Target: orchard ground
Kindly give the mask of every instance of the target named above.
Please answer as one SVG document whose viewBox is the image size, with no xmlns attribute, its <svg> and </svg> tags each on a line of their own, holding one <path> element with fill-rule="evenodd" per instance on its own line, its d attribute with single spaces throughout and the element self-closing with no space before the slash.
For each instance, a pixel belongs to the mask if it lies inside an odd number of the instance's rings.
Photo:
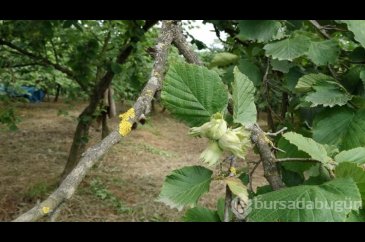
<svg viewBox="0 0 365 242">
<path fill-rule="evenodd" d="M 202 165 L 198 160 L 207 143 L 207 139 L 188 137 L 188 127 L 170 116 L 167 111 L 161 114 L 161 108 L 157 107 L 156 111 L 150 115 L 145 126 L 141 125 L 120 143 L 114 146 L 89 172 L 70 201 L 65 204 L 57 221 L 180 221 L 185 210 L 179 212 L 175 209 L 171 209 L 162 203 L 156 201 L 166 175 L 175 169 L 193 165 Z M 17 113 L 23 121 L 18 125 L 19 130 L 12 132 L 0 130 L 0 221 L 9 221 L 26 211 L 45 198 L 57 187 L 60 175 L 65 165 L 75 129 L 77 124 L 77 117 L 87 103 L 72 104 L 46 102 L 38 104 L 22 104 L 17 106 Z M 201 204 L 215 210 L 217 198 L 224 196 L 224 184 L 220 181 L 214 181 L 209 192 L 202 197 Z M 254 188 L 266 184 L 260 164 L 254 176 Z M 102 134 L 91 127 L 89 145 L 99 142 Z M 109 129 L 115 129 L 118 124 L 118 116 L 109 121 Z M 258 156 L 251 151 L 247 157 L 247 161 L 258 161 Z M 245 162 L 239 161 L 238 167 L 245 166 Z M 118 107 L 120 112 L 127 107 Z"/>
</svg>

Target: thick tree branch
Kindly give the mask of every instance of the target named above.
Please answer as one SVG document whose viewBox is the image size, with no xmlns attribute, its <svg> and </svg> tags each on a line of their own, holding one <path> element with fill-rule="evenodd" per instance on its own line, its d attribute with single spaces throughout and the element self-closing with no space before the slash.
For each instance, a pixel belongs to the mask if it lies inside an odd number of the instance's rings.
<svg viewBox="0 0 365 242">
<path fill-rule="evenodd" d="M 277 190 L 286 186 L 284 184 L 282 181 L 276 165 L 276 159 L 267 140 L 265 134 L 257 124 L 252 124 L 248 128 L 251 132 L 251 139 L 258 149 L 263 165 L 264 171 L 264 176 L 267 180 L 273 189 L 273 190 Z"/>
<path fill-rule="evenodd" d="M 192 63 L 199 65 L 204 65 L 196 54 L 192 49 L 188 43 L 184 35 L 183 36 L 182 28 L 180 24 L 179 23 L 175 29 L 175 36 L 173 42 L 174 44 L 182 55 L 184 56 L 187 61 L 187 62 Z"/>
<path fill-rule="evenodd" d="M 81 159 L 78 164 L 63 181 L 59 187 L 45 200 L 41 203 L 25 213 L 21 215 L 16 219 L 14 221 L 18 222 L 35 221 L 48 214 L 48 211 L 52 212 L 72 196 L 90 168 L 114 145 L 118 143 L 122 138 L 118 131 L 114 130 L 105 138 L 99 143 L 91 147 L 83 154 Z M 155 92 L 160 89 L 165 68 L 168 50 L 173 38 L 173 28 L 176 22 L 172 21 L 164 21 L 162 25 L 161 33 L 156 46 L 157 53 L 155 62 L 151 74 L 151 76 L 141 94 L 134 105 L 136 115 L 135 120 L 137 120 L 140 115 L 147 112 L 151 104 L 150 103 Z"/>
</svg>

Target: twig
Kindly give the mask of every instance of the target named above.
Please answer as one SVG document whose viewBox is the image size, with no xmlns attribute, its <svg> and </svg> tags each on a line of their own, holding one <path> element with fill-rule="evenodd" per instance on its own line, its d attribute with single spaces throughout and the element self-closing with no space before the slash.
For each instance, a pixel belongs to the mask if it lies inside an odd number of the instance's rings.
<svg viewBox="0 0 365 242">
<path fill-rule="evenodd" d="M 309 20 L 310 23 L 324 36 L 328 39 L 332 38 L 330 36 L 323 27 L 319 24 L 317 20 Z"/>
<path fill-rule="evenodd" d="M 273 111 L 271 106 L 270 104 L 269 95 L 270 89 L 268 83 L 268 76 L 270 69 L 270 60 L 271 59 L 267 58 L 267 62 L 265 74 L 264 75 L 262 81 L 264 85 L 264 94 L 263 92 L 267 105 L 267 116 L 268 114 L 267 120 L 269 128 L 273 131 L 274 129 L 274 121 L 272 115 Z"/>
<path fill-rule="evenodd" d="M 332 76 L 337 80 L 339 80 L 338 76 L 331 66 L 332 65 L 328 64 L 328 68 Z"/>
<path fill-rule="evenodd" d="M 286 151 L 274 146 L 272 146 L 273 149 L 281 152 L 286 153 Z"/>
<path fill-rule="evenodd" d="M 227 42 L 222 39 L 221 38 L 220 33 L 217 27 L 213 24 L 214 29 L 216 36 L 222 43 L 227 44 Z"/>
<path fill-rule="evenodd" d="M 283 127 L 283 128 L 276 132 L 275 133 L 267 132 L 266 135 L 271 136 L 278 136 L 276 135 L 283 133 L 286 129 L 287 131 L 287 127 Z"/>
<path fill-rule="evenodd" d="M 317 160 L 312 158 L 279 158 L 281 159 L 276 159 L 277 162 L 292 161 L 310 161 L 321 162 Z"/>
<path fill-rule="evenodd" d="M 230 186 L 226 185 L 225 206 L 224 211 L 224 222 L 228 222 L 230 221 L 230 217 L 229 215 L 232 199 L 232 192 L 229 187 Z M 236 175 L 232 173 L 231 168 L 235 166 L 234 165 L 235 157 L 234 156 L 230 156 L 229 158 L 230 162 L 229 169 L 230 174 L 229 175 L 230 177 Z"/>
<path fill-rule="evenodd" d="M 253 191 L 252 182 L 253 175 L 255 171 L 261 162 L 261 160 L 260 160 L 257 162 L 256 163 L 252 170 L 250 171 L 249 176 L 249 187 L 250 191 Z"/>
</svg>

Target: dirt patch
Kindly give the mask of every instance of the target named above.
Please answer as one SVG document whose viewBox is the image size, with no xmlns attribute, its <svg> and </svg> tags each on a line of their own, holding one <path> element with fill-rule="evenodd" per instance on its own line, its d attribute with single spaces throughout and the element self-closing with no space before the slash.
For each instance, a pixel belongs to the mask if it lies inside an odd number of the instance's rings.
<svg viewBox="0 0 365 242">
<path fill-rule="evenodd" d="M 204 139 L 193 138 L 187 135 L 188 127 L 176 120 L 166 113 L 160 113 L 159 110 L 150 116 L 146 125 L 141 125 L 129 136 L 113 147 L 107 155 L 92 168 L 73 197 L 64 207 L 58 220 L 63 221 L 179 221 L 184 211 L 172 210 L 163 204 L 156 201 L 164 179 L 172 170 L 191 165 L 201 165 L 198 160 L 200 154 L 208 142 Z M 55 187 L 65 164 L 77 122 L 76 118 L 86 104 L 68 105 L 61 103 L 43 103 L 39 104 L 24 104 L 18 107 L 17 111 L 23 120 L 19 125 L 19 130 L 14 132 L 0 132 L 0 220 L 4 221 L 12 220 L 18 215 L 32 207 L 38 201 L 50 194 Z M 212 208 L 216 207 L 216 199 L 224 195 L 224 184 L 216 181 L 211 187 L 210 192 L 202 197 L 202 204 Z M 92 129 L 90 133 L 90 146 L 100 141 L 101 133 Z M 262 177 L 262 168 L 259 168 L 254 177 L 254 186 L 266 183 Z M 113 118 L 109 123 L 112 128 L 117 126 L 118 118 Z M 258 160 L 257 155 L 250 153 L 247 160 Z M 59 115 L 59 110 L 68 110 L 68 116 Z"/>
</svg>

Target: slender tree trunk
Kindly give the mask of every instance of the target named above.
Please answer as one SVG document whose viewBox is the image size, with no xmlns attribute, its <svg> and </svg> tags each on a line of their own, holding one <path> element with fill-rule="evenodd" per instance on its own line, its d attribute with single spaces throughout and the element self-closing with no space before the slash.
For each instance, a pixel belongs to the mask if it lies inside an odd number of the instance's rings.
<svg viewBox="0 0 365 242">
<path fill-rule="evenodd" d="M 61 176 L 62 181 L 76 165 L 81 156 L 82 152 L 84 152 L 86 147 L 87 141 L 88 143 L 89 130 L 94 113 L 97 107 L 98 102 L 97 98 L 91 98 L 90 103 L 83 111 L 79 117 L 79 121 L 75 132 L 68 159 L 65 167 L 63 172 Z"/>
<path fill-rule="evenodd" d="M 103 139 L 108 135 L 109 135 L 110 132 L 107 124 L 108 114 L 108 112 L 103 112 L 102 115 L 102 139 Z"/>
<path fill-rule="evenodd" d="M 109 87 L 108 92 L 108 99 L 109 109 L 109 113 L 108 111 L 109 118 L 111 118 L 115 116 L 116 116 L 116 107 L 115 102 L 113 98 L 113 96 L 114 92 L 112 87 Z"/>
<path fill-rule="evenodd" d="M 59 84 L 57 84 L 56 94 L 54 100 L 54 102 L 58 102 L 59 95 L 60 93 L 61 85 Z"/>
<path fill-rule="evenodd" d="M 77 126 L 73 141 L 65 168 L 61 176 L 61 181 L 70 173 L 77 164 L 81 157 L 81 154 L 85 151 L 86 143 L 89 131 L 89 130 L 93 115 L 95 112 L 98 105 L 103 97 L 104 92 L 107 90 L 113 79 L 115 73 L 110 70 L 106 72 L 106 73 L 95 86 L 93 92 L 90 97 L 90 102 L 88 106 L 84 109 L 82 113 L 79 117 L 79 122 Z M 157 21 L 152 20 L 150 21 L 146 21 L 145 25 L 142 30 L 143 34 L 132 36 L 126 44 L 120 49 L 116 62 L 120 64 L 124 63 L 135 48 L 136 44 L 141 38 Z"/>
<path fill-rule="evenodd" d="M 102 132 L 102 139 L 103 139 L 109 134 L 109 130 L 107 124 L 108 115 L 110 115 L 109 97 L 110 88 L 108 88 L 104 93 L 104 97 L 103 101 L 102 106 L 103 109 L 107 109 L 101 112 Z"/>
</svg>

